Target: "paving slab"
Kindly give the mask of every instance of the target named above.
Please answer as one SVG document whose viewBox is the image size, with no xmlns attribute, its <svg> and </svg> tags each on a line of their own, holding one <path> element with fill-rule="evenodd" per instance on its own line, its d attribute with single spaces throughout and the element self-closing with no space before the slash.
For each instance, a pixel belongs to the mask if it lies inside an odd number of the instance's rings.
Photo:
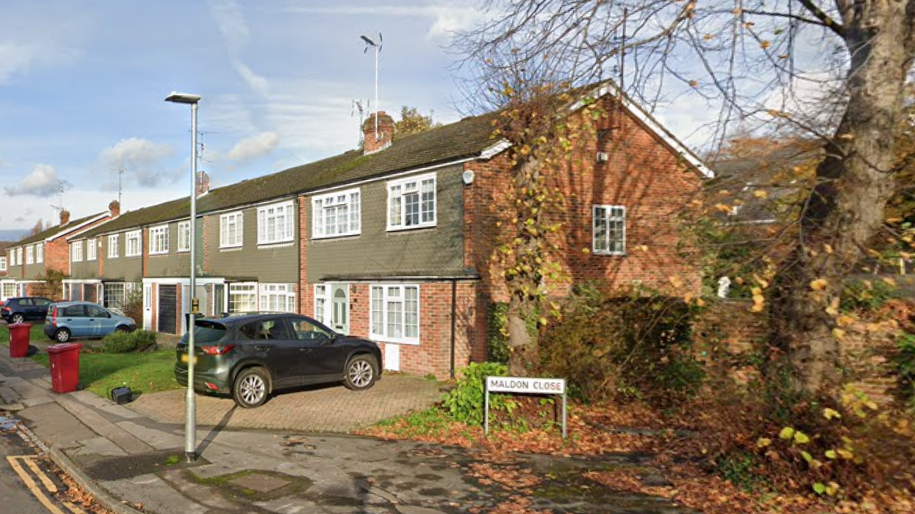
<svg viewBox="0 0 915 514">
<path fill-rule="evenodd" d="M 71 457 L 78 458 L 84 458 L 96 456 L 106 457 L 113 456 L 125 456 L 128 454 L 113 442 L 103 437 L 96 437 L 90 439 L 80 440 L 81 446 L 68 452 Z"/>
<path fill-rule="evenodd" d="M 208 506 L 201 504 L 181 495 L 163 479 L 153 474 L 146 474 L 127 479 L 108 481 L 100 481 L 99 484 L 115 496 L 122 499 L 130 504 L 142 506 L 142 510 L 159 514 L 206 514 L 211 511 Z"/>
<path fill-rule="evenodd" d="M 233 485 L 262 493 L 269 493 L 288 485 L 292 482 L 280 478 L 256 472 L 233 479 L 228 481 Z"/>
<path fill-rule="evenodd" d="M 61 395 L 56 399 L 57 403 L 90 426 L 99 434 L 110 439 L 127 452 L 139 454 L 151 451 L 152 447 L 111 422 L 96 410 L 71 398 Z"/>
<path fill-rule="evenodd" d="M 72 448 L 81 445 L 80 441 L 92 439 L 98 436 L 95 432 L 57 403 L 47 403 L 22 410 L 17 415 L 29 422 L 30 427 L 42 441 L 49 446 L 56 448 Z"/>
</svg>

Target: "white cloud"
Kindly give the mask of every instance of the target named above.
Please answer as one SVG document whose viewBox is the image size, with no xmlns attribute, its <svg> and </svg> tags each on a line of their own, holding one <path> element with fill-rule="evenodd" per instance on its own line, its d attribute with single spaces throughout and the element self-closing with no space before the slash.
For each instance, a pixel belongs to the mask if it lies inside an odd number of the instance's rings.
<svg viewBox="0 0 915 514">
<path fill-rule="evenodd" d="M 238 161 L 242 161 L 266 155 L 276 147 L 279 141 L 279 135 L 275 132 L 267 131 L 238 141 L 228 153 L 227 158 Z"/>
<path fill-rule="evenodd" d="M 210 1 L 209 4 L 211 12 L 224 39 L 229 47 L 231 54 L 237 52 L 239 48 L 243 46 L 248 42 L 249 34 L 249 30 L 243 14 L 238 3 L 233 0 L 225 0 L 221 1 Z"/>
<path fill-rule="evenodd" d="M 99 163 L 107 170 L 113 170 L 124 169 L 126 173 L 134 178 L 139 185 L 146 187 L 154 187 L 162 183 L 173 181 L 181 170 L 164 170 L 159 163 L 160 159 L 169 158 L 174 152 L 170 145 L 157 143 L 141 138 L 129 138 L 122 140 L 113 146 L 101 151 L 98 158 Z"/>
<path fill-rule="evenodd" d="M 426 35 L 429 40 L 439 38 L 450 39 L 454 32 L 471 28 L 486 17 L 487 13 L 471 7 L 441 3 L 436 5 L 398 6 L 391 5 L 369 6 L 334 7 L 315 7 L 309 4 L 289 8 L 294 12 L 312 14 L 324 14 L 350 16 L 364 15 L 369 16 L 376 16 L 430 18 L 432 22 Z"/>
<path fill-rule="evenodd" d="M 252 90 L 263 95 L 267 94 L 269 85 L 268 80 L 252 71 L 249 67 L 239 60 L 237 58 L 233 63 L 237 72 Z"/>
<path fill-rule="evenodd" d="M 23 178 L 17 186 L 8 186 L 4 188 L 7 194 L 12 196 L 21 195 L 37 195 L 35 196 L 49 195 L 55 193 L 61 181 L 58 177 L 54 167 L 46 164 L 38 164 L 30 173 Z"/>
<path fill-rule="evenodd" d="M 11 77 L 18 72 L 25 71 L 28 67 L 34 57 L 34 50 L 25 46 L 8 44 L 0 44 L 0 83 L 7 83 Z"/>
</svg>

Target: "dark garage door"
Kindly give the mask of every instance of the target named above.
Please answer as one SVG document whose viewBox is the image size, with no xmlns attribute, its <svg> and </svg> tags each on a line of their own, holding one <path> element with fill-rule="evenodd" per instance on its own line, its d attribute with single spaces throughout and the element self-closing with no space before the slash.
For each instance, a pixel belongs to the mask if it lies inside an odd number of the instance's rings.
<svg viewBox="0 0 915 514">
<path fill-rule="evenodd" d="M 176 324 L 177 289 L 177 285 L 159 285 L 158 290 L 158 322 L 157 327 L 159 332 L 174 334 L 177 332 Z"/>
</svg>

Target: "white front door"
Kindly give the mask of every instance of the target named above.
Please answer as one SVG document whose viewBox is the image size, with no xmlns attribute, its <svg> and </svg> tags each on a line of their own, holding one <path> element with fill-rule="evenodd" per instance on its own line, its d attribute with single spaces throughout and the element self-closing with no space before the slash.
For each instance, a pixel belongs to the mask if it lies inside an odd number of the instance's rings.
<svg viewBox="0 0 915 514">
<path fill-rule="evenodd" d="M 335 284 L 331 286 L 331 328 L 338 333 L 349 334 L 349 312 L 348 289 L 348 284 Z"/>
<path fill-rule="evenodd" d="M 153 305 L 152 294 L 152 284 L 144 284 L 143 305 L 144 312 L 143 315 L 143 326 L 145 330 L 156 330 L 152 325 L 152 309 Z"/>
</svg>

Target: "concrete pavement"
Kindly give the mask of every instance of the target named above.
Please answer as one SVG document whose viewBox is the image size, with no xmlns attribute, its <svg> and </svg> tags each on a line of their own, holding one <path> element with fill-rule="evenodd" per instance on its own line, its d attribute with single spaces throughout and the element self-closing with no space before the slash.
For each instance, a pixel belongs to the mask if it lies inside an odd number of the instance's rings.
<svg viewBox="0 0 915 514">
<path fill-rule="evenodd" d="M 27 360 L 11 360 L 0 348 L 0 403 L 10 404 L 65 471 L 108 508 L 117 513 L 202 514 L 210 512 L 416 514 L 489 512 L 518 495 L 517 491 L 478 477 L 474 471 L 480 457 L 469 451 L 413 442 L 394 442 L 336 434 L 300 431 L 236 430 L 233 421 L 242 414 L 231 408 L 213 412 L 197 433 L 199 460 L 191 465 L 183 462 L 183 428 L 180 424 L 158 421 L 142 413 L 149 403 L 139 407 L 139 412 L 83 391 L 62 395 L 51 394 L 47 370 Z M 625 465 L 644 466 L 644 462 L 622 455 L 598 462 L 538 456 L 519 456 L 505 467 L 545 477 L 544 486 L 528 498 L 530 510 L 560 512 L 625 512 L 633 514 L 668 514 L 684 512 L 666 500 L 602 490 L 560 483 L 571 471 Z M 280 396 L 271 401 L 280 412 L 287 407 Z M 330 396 L 338 392 L 326 389 L 303 392 Z M 340 390 L 354 400 L 364 394 Z M 256 420 L 259 409 L 244 412 Z"/>
</svg>

